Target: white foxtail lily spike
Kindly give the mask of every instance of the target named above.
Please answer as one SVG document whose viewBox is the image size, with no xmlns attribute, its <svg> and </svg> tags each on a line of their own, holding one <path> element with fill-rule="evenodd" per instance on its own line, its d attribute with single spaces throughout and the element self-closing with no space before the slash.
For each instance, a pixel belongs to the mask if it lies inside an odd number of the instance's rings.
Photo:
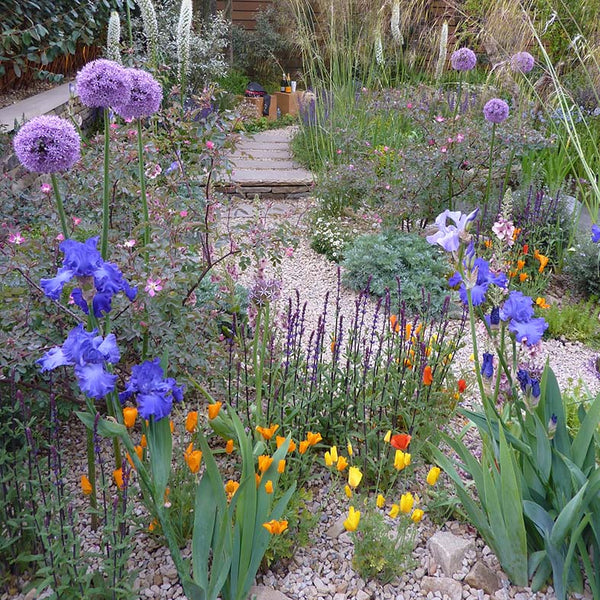
<svg viewBox="0 0 600 600">
<path fill-rule="evenodd" d="M 390 21 L 392 36 L 394 40 L 398 45 L 402 45 L 404 41 L 402 34 L 400 30 L 400 0 L 393 0 L 392 5 L 391 23 Z"/>
<path fill-rule="evenodd" d="M 120 51 L 120 38 L 121 30 L 118 12 L 112 11 L 109 20 L 107 34 L 107 58 L 122 65 L 122 59 Z"/>
<path fill-rule="evenodd" d="M 440 37 L 439 54 L 435 72 L 435 79 L 440 80 L 444 71 L 447 56 L 448 34 L 448 24 L 445 20 L 442 25 Z"/>
</svg>

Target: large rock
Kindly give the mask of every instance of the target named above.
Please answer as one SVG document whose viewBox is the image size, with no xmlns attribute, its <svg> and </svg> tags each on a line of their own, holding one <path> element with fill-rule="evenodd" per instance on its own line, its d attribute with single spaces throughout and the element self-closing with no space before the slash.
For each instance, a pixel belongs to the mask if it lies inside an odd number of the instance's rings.
<svg viewBox="0 0 600 600">
<path fill-rule="evenodd" d="M 462 563 L 465 556 L 468 551 L 474 550 L 474 546 L 473 541 L 459 537 L 447 532 L 438 532 L 429 539 L 428 543 L 429 551 L 436 562 L 442 569 L 445 575 L 450 576 L 462 569 Z"/>
<path fill-rule="evenodd" d="M 497 574 L 495 573 L 480 561 L 477 561 L 465 579 L 466 583 L 471 586 L 471 588 L 482 590 L 491 596 L 502 587 L 500 580 Z"/>
<path fill-rule="evenodd" d="M 426 576 L 421 580 L 420 585 L 421 591 L 427 593 L 431 592 L 434 594 L 439 591 L 442 596 L 447 596 L 452 600 L 462 600 L 462 585 L 457 581 L 449 577 L 432 577 Z"/>
<path fill-rule="evenodd" d="M 273 589 L 273 588 L 265 586 L 254 586 L 250 589 L 249 598 L 254 600 L 291 600 L 287 596 L 280 592 Z"/>
<path fill-rule="evenodd" d="M 327 531 L 327 536 L 330 538 L 337 538 L 346 531 L 344 526 L 344 522 L 346 518 L 346 515 L 341 515 L 333 525 L 331 525 Z"/>
</svg>

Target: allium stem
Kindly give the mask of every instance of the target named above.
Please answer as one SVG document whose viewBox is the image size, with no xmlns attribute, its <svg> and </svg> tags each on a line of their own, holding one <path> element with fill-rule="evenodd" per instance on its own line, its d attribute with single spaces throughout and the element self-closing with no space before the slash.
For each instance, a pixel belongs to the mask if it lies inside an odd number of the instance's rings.
<svg viewBox="0 0 600 600">
<path fill-rule="evenodd" d="M 138 161 L 140 185 L 140 192 L 142 205 L 144 229 L 143 240 L 143 244 L 145 251 L 145 256 L 146 264 L 148 261 L 148 251 L 145 249 L 150 240 L 149 214 L 147 201 L 146 188 L 144 165 L 144 152 L 142 136 L 142 130 L 141 119 L 137 118 L 137 125 L 138 151 Z"/>
<path fill-rule="evenodd" d="M 104 110 L 104 154 L 103 177 L 103 194 L 102 217 L 101 255 L 104 260 L 107 260 L 108 246 L 109 214 L 110 204 L 109 168 L 110 148 L 110 134 L 109 109 L 105 107 Z"/>
<path fill-rule="evenodd" d="M 65 239 L 69 239 L 69 232 L 68 232 L 66 216 L 61 194 L 59 188 L 57 179 L 55 173 L 51 173 L 51 179 L 54 192 L 63 235 Z"/>
<path fill-rule="evenodd" d="M 484 206 L 487 206 L 490 194 L 491 188 L 492 169 L 493 161 L 493 153 L 495 141 L 496 123 L 493 123 L 492 129 L 492 133 L 490 145 L 490 153 L 488 175 L 486 189 L 484 200 Z"/>
</svg>

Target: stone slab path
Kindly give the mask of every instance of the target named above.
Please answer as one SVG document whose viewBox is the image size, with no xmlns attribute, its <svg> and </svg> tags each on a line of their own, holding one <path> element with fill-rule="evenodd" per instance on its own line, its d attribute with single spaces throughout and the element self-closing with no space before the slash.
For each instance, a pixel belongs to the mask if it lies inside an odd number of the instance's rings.
<svg viewBox="0 0 600 600">
<path fill-rule="evenodd" d="M 233 168 L 229 185 L 229 191 L 251 199 L 257 193 L 261 198 L 280 199 L 286 199 L 306 196 L 312 188 L 314 181 L 313 174 L 294 161 L 290 151 L 289 144 L 295 130 L 292 126 L 284 129 L 266 131 L 243 137 L 237 148 L 231 157 Z"/>
<path fill-rule="evenodd" d="M 41 115 L 51 113 L 70 99 L 69 83 L 66 83 L 16 103 L 0 109 L 0 131 L 7 133 L 12 131 L 16 122 L 20 124 L 33 118 Z"/>
</svg>

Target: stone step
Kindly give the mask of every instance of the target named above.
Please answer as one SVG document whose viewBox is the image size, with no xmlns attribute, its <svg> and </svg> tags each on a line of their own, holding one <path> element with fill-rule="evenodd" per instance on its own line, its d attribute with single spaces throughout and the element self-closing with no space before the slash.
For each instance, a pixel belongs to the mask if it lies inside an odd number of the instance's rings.
<svg viewBox="0 0 600 600">
<path fill-rule="evenodd" d="M 279 149 L 274 149 L 262 148 L 258 150 L 244 151 L 237 151 L 229 156 L 232 160 L 239 159 L 291 159 L 292 155 L 288 150 L 283 148 Z"/>
<path fill-rule="evenodd" d="M 313 181 L 313 175 L 309 172 L 301 168 L 284 170 L 285 169 L 266 168 L 258 170 L 250 168 L 236 168 L 231 175 L 231 182 L 240 185 L 275 185 L 282 184 L 286 186 L 307 185 L 312 185 Z"/>
<path fill-rule="evenodd" d="M 251 159 L 240 159 L 232 158 L 230 162 L 232 163 L 234 170 L 243 169 L 243 170 L 254 169 L 264 170 L 266 169 L 279 170 L 294 171 L 298 166 L 296 163 L 288 159 L 261 159 L 257 160 Z"/>
</svg>

